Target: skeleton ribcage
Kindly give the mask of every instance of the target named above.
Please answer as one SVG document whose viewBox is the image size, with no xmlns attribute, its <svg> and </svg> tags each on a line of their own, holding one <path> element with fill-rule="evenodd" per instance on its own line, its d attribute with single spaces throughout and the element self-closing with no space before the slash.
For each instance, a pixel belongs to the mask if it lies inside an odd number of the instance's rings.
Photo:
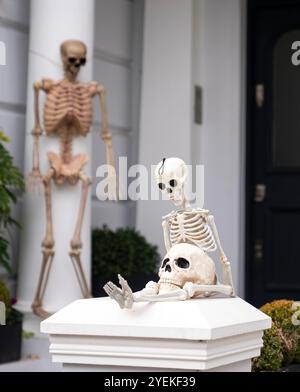
<svg viewBox="0 0 300 392">
<path fill-rule="evenodd" d="M 92 101 L 88 86 L 81 84 L 77 84 L 57 84 L 52 86 L 47 96 L 44 113 L 44 123 L 47 134 L 56 133 L 67 126 L 68 130 L 78 134 L 85 135 L 89 132 L 92 122 Z"/>
<path fill-rule="evenodd" d="M 214 237 L 210 227 L 206 221 L 201 213 L 197 212 L 192 212 L 186 213 L 182 212 L 177 214 L 169 219 L 170 238 L 172 245 L 184 242 L 193 244 L 208 252 L 216 250 L 216 245 Z"/>
</svg>

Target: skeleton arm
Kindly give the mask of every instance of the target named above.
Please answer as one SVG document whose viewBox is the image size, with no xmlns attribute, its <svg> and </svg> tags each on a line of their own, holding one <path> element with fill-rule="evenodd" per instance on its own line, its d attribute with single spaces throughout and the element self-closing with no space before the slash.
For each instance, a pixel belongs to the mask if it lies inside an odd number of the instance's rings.
<svg viewBox="0 0 300 392">
<path fill-rule="evenodd" d="M 106 92 L 104 87 L 100 85 L 97 85 L 97 93 L 99 97 L 102 127 L 102 140 L 104 141 L 106 149 L 106 160 L 108 168 L 108 179 L 111 186 L 111 192 L 112 190 L 111 198 L 116 200 L 117 189 L 116 188 L 117 184 L 116 179 L 116 175 L 114 167 L 114 159 L 112 145 L 112 136 L 109 130 L 108 119 L 107 107 L 106 102 Z"/>
<path fill-rule="evenodd" d="M 212 229 L 217 245 L 219 249 L 221 262 L 223 271 L 224 281 L 226 284 L 232 287 L 232 291 L 231 295 L 234 296 L 235 294 L 234 289 L 230 262 L 229 262 L 221 244 L 217 228 L 215 223 L 214 218 L 211 214 L 208 218 L 208 221 Z"/>
<path fill-rule="evenodd" d="M 33 172 L 39 172 L 39 137 L 40 137 L 42 133 L 40 120 L 39 109 L 39 95 L 40 91 L 42 88 L 42 82 L 38 82 L 34 84 L 34 110 L 35 122 L 34 127 L 32 131 L 32 134 L 34 139 L 33 164 Z"/>
<path fill-rule="evenodd" d="M 167 252 L 169 251 L 172 245 L 171 244 L 170 238 L 169 225 L 168 219 L 167 217 L 163 217 L 162 225 L 163 229 L 164 241 Z"/>
<path fill-rule="evenodd" d="M 133 293 L 126 280 L 122 276 L 118 275 L 121 288 L 117 287 L 116 285 L 109 281 L 104 287 L 105 292 L 113 299 L 118 303 L 121 309 L 127 308 L 128 309 L 132 308 L 134 302 L 162 302 L 176 300 L 184 300 L 188 299 L 188 293 L 185 289 L 180 289 L 166 293 L 162 294 L 158 294 L 159 284 L 155 282 L 148 282 L 146 286 L 143 290 Z"/>
<path fill-rule="evenodd" d="M 39 111 L 39 98 L 40 92 L 43 88 L 43 82 L 38 82 L 34 84 L 34 116 L 35 122 L 34 127 L 32 131 L 33 141 L 33 164 L 32 171 L 29 176 L 27 185 L 29 190 L 33 190 L 41 186 L 42 178 L 40 171 L 39 158 L 39 139 L 42 133 Z"/>
<path fill-rule="evenodd" d="M 143 290 L 133 293 L 126 280 L 124 280 L 119 274 L 119 281 L 121 289 L 111 282 L 108 282 L 104 287 L 105 292 L 118 303 L 121 309 L 128 308 L 128 309 L 132 308 L 134 302 L 153 302 L 182 301 L 201 295 L 207 296 L 212 293 L 222 293 L 227 295 L 231 295 L 233 291 L 232 287 L 228 285 L 203 285 L 195 284 L 191 282 L 187 282 L 182 289 L 180 287 L 179 289 L 161 294 L 159 294 L 159 283 L 153 282 L 149 282 Z"/>
<path fill-rule="evenodd" d="M 196 297 L 200 295 L 208 296 L 211 294 L 217 293 L 221 293 L 227 295 L 232 295 L 233 291 L 233 288 L 229 285 L 224 285 L 220 284 L 216 285 L 205 285 L 195 284 L 191 282 L 187 282 L 184 286 L 183 289 L 187 292 L 188 298 Z"/>
<path fill-rule="evenodd" d="M 102 127 L 102 138 L 106 146 L 107 162 L 108 165 L 113 165 L 114 163 L 112 147 L 112 138 L 111 134 L 109 130 L 108 121 L 108 117 L 106 101 L 106 92 L 104 87 L 99 85 L 98 85 L 97 89 L 97 93 L 99 97 Z"/>
</svg>

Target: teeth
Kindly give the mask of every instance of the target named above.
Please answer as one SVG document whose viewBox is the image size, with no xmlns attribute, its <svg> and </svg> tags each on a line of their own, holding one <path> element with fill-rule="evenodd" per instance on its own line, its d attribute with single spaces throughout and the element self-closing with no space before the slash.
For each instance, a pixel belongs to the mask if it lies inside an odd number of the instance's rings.
<svg viewBox="0 0 300 392">
<path fill-rule="evenodd" d="M 181 288 L 183 287 L 181 285 L 180 282 L 170 279 L 162 278 L 164 279 L 161 279 L 159 283 L 163 284 L 167 284 L 171 285 Z"/>
</svg>

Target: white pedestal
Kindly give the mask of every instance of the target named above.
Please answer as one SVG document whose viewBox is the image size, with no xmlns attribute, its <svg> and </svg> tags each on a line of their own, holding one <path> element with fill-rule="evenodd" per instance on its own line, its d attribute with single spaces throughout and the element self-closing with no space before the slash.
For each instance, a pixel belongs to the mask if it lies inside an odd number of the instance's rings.
<svg viewBox="0 0 300 392">
<path fill-rule="evenodd" d="M 182 302 L 138 303 L 130 310 L 121 310 L 117 304 L 109 298 L 101 298 L 75 301 L 41 323 L 41 332 L 50 334 L 50 353 L 54 362 L 62 363 L 68 371 L 189 371 L 251 371 L 251 358 L 259 356 L 262 345 L 263 330 L 271 327 L 270 318 L 240 298 L 220 298 L 196 299 Z"/>
</svg>

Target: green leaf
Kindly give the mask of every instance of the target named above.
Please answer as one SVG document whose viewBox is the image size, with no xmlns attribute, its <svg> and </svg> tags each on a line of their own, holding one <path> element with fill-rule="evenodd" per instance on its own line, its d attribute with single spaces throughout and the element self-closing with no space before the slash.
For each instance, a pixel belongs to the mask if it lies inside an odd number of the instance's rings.
<svg viewBox="0 0 300 392">
<path fill-rule="evenodd" d="M 12 216 L 12 205 L 17 203 L 25 188 L 24 177 L 20 171 L 13 163 L 13 158 L 1 142 L 6 142 L 10 140 L 0 130 L 0 266 L 4 267 L 9 272 L 11 272 L 9 250 L 10 243 L 5 239 L 9 237 L 9 228 L 13 226 L 20 227 L 17 221 Z"/>
<path fill-rule="evenodd" d="M 0 131 L 0 141 L 6 142 L 10 142 L 10 138 L 9 137 L 5 135 L 3 131 Z"/>
</svg>

